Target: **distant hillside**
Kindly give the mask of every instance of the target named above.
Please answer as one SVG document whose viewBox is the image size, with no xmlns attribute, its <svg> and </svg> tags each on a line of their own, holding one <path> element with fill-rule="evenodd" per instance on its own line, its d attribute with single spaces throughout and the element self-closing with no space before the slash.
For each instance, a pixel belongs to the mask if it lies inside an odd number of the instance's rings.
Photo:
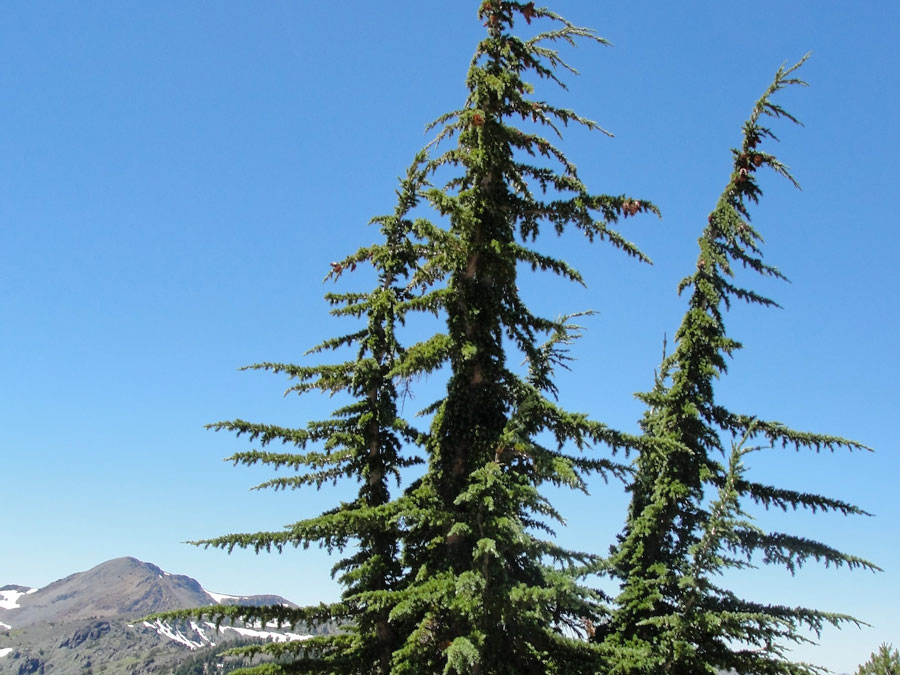
<svg viewBox="0 0 900 675">
<path fill-rule="evenodd" d="M 206 591 L 194 578 L 169 573 L 152 564 L 127 557 L 107 561 L 87 571 L 73 574 L 37 590 L 13 584 L 0 587 L 0 674 L 28 675 L 34 673 L 74 674 L 101 673 L 173 673 L 179 664 L 191 657 L 199 663 L 208 657 L 197 658 L 203 650 L 220 652 L 224 643 L 240 640 L 302 640 L 310 636 L 311 630 L 280 630 L 269 627 L 236 625 L 216 627 L 208 622 L 144 622 L 139 620 L 150 614 L 179 609 L 220 604 L 266 605 L 292 603 L 277 595 L 237 596 Z"/>
</svg>

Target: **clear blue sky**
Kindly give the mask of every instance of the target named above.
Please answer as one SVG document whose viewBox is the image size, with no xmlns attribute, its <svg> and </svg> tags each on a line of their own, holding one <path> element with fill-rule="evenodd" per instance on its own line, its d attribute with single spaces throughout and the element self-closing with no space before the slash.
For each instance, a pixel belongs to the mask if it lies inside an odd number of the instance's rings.
<svg viewBox="0 0 900 675">
<path fill-rule="evenodd" d="M 246 490 L 269 475 L 220 461 L 245 443 L 202 429 L 207 422 L 235 418 L 298 424 L 329 410 L 330 401 L 283 399 L 284 380 L 237 369 L 260 360 L 299 362 L 305 349 L 348 326 L 330 318 L 321 296 L 329 262 L 374 239 L 368 218 L 392 210 L 395 179 L 426 140 L 424 124 L 463 103 L 465 70 L 482 29 L 475 17 L 478 2 L 126 2 L 4 2 L 0 8 L 0 481 L 3 515 L 0 583 L 41 585 L 115 556 L 134 555 L 228 593 L 275 592 L 304 604 L 336 597 L 324 553 L 294 550 L 282 557 L 197 550 L 182 541 L 229 532 L 277 528 L 331 505 L 341 492 L 265 494 Z M 631 393 L 649 388 L 664 332 L 672 336 L 683 310 L 674 286 L 693 266 L 696 239 L 728 173 L 740 125 L 780 64 L 815 52 L 801 73 L 812 87 L 787 93 L 779 100 L 806 123 L 803 129 L 780 124 L 778 153 L 801 181 L 802 193 L 771 175 L 753 221 L 767 238 L 766 257 L 793 281 L 757 287 L 775 296 L 784 310 L 736 307 L 727 320 L 731 335 L 745 342 L 718 394 L 729 405 L 805 429 L 849 436 L 877 449 L 875 454 L 820 456 L 777 451 L 757 463 L 754 476 L 855 501 L 877 515 L 870 519 L 777 514 L 762 522 L 824 539 L 884 566 L 881 575 L 805 568 L 793 579 L 779 571 L 759 571 L 734 582 L 759 598 L 851 612 L 876 627 L 826 632 L 822 646 L 798 654 L 838 670 L 851 670 L 882 641 L 900 642 L 900 511 L 897 494 L 898 314 L 896 185 L 900 6 L 891 3 L 558 1 L 551 8 L 611 39 L 614 48 L 587 45 L 567 55 L 583 76 L 569 79 L 570 92 L 540 90 L 544 97 L 594 118 L 617 137 L 570 132 L 563 144 L 593 191 L 646 197 L 659 205 L 665 217 L 628 220 L 624 229 L 657 263 L 644 267 L 574 236 L 544 242 L 585 272 L 588 290 L 522 279 L 528 300 L 550 312 L 598 310 L 576 350 L 577 367 L 561 379 L 563 401 L 614 426 L 632 430 L 641 412 Z M 563 540 L 604 552 L 625 515 L 622 490 L 597 483 L 592 499 L 558 498 L 570 521 Z"/>
</svg>

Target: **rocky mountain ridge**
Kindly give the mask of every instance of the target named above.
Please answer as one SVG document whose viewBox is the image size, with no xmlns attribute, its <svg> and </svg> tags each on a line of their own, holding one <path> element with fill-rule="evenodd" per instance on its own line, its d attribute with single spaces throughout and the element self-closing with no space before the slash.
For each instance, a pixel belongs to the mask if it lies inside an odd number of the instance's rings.
<svg viewBox="0 0 900 675">
<path fill-rule="evenodd" d="M 181 622 L 144 621 L 142 617 L 166 611 L 223 604 L 263 605 L 292 603 L 277 595 L 233 596 L 206 591 L 198 581 L 185 575 L 171 574 L 153 564 L 126 557 L 108 561 L 86 571 L 75 573 L 39 589 L 34 589 L 12 584 L 0 587 L 0 674 L 67 673 L 173 673 L 185 656 L 202 649 L 221 649 L 223 644 L 240 640 L 294 641 L 309 638 L 309 632 L 273 627 L 224 624 L 218 627 L 212 622 L 185 621 Z"/>
</svg>

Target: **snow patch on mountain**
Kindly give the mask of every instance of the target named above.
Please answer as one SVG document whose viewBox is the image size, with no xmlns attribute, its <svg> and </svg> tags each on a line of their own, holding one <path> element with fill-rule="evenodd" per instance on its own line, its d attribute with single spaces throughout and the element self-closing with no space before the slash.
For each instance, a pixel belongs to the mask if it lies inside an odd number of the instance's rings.
<svg viewBox="0 0 900 675">
<path fill-rule="evenodd" d="M 143 621 L 143 626 L 155 630 L 159 635 L 193 650 L 207 646 L 215 646 L 215 642 L 208 636 L 202 627 L 195 622 L 191 620 L 189 635 L 173 627 L 167 622 L 158 619 L 154 622 Z M 233 626 L 217 626 L 212 622 L 203 622 L 213 633 L 224 634 L 230 630 L 242 636 L 277 642 L 290 642 L 310 639 L 313 635 L 302 635 L 297 633 L 262 630 L 258 626 L 253 628 Z"/>
<path fill-rule="evenodd" d="M 284 642 L 303 641 L 312 638 L 312 635 L 304 635 L 287 632 L 283 633 L 279 632 L 267 631 L 251 628 L 231 626 L 219 626 L 219 632 L 224 634 L 228 630 L 232 630 L 245 637 L 252 637 L 279 642 Z M 215 629 L 215 624 L 211 622 L 205 622 L 210 627 Z"/>
<path fill-rule="evenodd" d="M 192 650 L 200 648 L 204 646 L 202 642 L 197 642 L 190 639 L 179 630 L 174 629 L 166 623 L 157 619 L 153 624 L 146 621 L 142 623 L 146 627 L 155 629 L 158 634 L 169 639 L 186 646 Z"/>
<path fill-rule="evenodd" d="M 26 591 L 10 590 L 4 590 L 0 591 L 0 608 L 5 609 L 15 609 L 20 607 L 17 601 L 21 596 L 31 594 L 37 591 L 39 589 L 30 589 Z"/>
<path fill-rule="evenodd" d="M 0 658 L 4 657 L 13 651 L 13 648 L 2 648 L 4 649 L 0 649 Z"/>
<path fill-rule="evenodd" d="M 193 630 L 197 632 L 201 639 L 209 644 L 209 645 L 215 647 L 216 643 L 209 639 L 206 635 L 202 628 L 195 622 L 191 620 L 190 625 Z"/>
<path fill-rule="evenodd" d="M 0 622 L 0 629 L 11 630 L 12 626 L 9 625 L 2 622 Z"/>
<path fill-rule="evenodd" d="M 203 589 L 204 592 L 212 598 L 215 603 L 220 604 L 227 600 L 241 600 L 244 596 L 237 596 L 225 594 L 216 593 L 208 590 L 207 589 Z"/>
</svg>

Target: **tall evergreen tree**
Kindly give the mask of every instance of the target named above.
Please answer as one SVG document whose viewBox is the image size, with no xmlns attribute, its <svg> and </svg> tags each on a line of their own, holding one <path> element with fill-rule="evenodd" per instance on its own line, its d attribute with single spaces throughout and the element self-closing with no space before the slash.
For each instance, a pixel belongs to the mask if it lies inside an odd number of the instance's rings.
<svg viewBox="0 0 900 675">
<path fill-rule="evenodd" d="M 790 68 L 781 68 L 743 127 L 743 144 L 734 153 L 734 169 L 699 240 L 700 251 L 694 272 L 680 283 L 679 292 L 690 290 L 688 309 L 677 332 L 674 352 L 663 360 L 654 389 L 640 398 L 649 406 L 641 424 L 643 429 L 626 526 L 612 558 L 612 568 L 623 583 L 615 612 L 597 636 L 611 655 L 610 673 L 714 673 L 721 669 L 747 673 L 811 673 L 817 668 L 788 661 L 785 642 L 806 642 L 805 628 L 819 633 L 824 625 L 855 621 L 852 617 L 811 609 L 762 604 L 744 599 L 713 583 L 713 577 L 730 568 L 745 568 L 761 556 L 762 563 L 784 565 L 791 573 L 811 558 L 835 566 L 874 568 L 869 562 L 800 536 L 764 531 L 754 525 L 743 509 L 747 501 L 773 508 L 861 514 L 860 508 L 833 498 L 748 481 L 743 458 L 753 450 L 783 446 L 816 450 L 863 449 L 860 444 L 833 436 L 796 431 L 780 423 L 730 411 L 715 401 L 714 380 L 726 373 L 726 361 L 741 345 L 725 332 L 724 312 L 735 299 L 769 307 L 775 302 L 733 282 L 735 268 L 742 267 L 765 276 L 783 278 L 778 270 L 762 261 L 760 235 L 749 223 L 748 203 L 756 203 L 761 194 L 755 175 L 759 167 L 769 167 L 794 182 L 784 165 L 758 146 L 774 135 L 762 122 L 765 117 L 795 119 L 770 99 L 779 89 L 804 83 L 792 75 L 803 61 Z"/>
<path fill-rule="evenodd" d="M 456 135 L 458 143 L 431 162 L 434 170 L 453 174 L 446 186 L 426 191 L 427 198 L 449 225 L 428 235 L 442 254 L 431 262 L 449 277 L 442 303 L 447 316 L 447 333 L 435 346 L 450 365 L 446 397 L 437 405 L 428 439 L 428 472 L 409 492 L 411 507 L 403 559 L 412 576 L 392 614 L 417 625 L 393 660 L 396 673 L 517 673 L 594 672 L 595 650 L 582 636 L 596 613 L 597 595 L 580 583 L 575 570 L 592 559 L 586 554 L 565 550 L 538 535 L 549 533 L 562 518 L 539 491 L 546 482 L 584 490 L 584 472 L 619 470 L 614 463 L 569 452 L 601 441 L 616 448 L 625 440 L 602 425 L 554 403 L 553 366 L 559 362 L 561 344 L 571 337 L 565 322 L 536 316 L 524 304 L 516 284 L 519 265 L 552 272 L 580 284 L 578 271 L 530 246 L 545 225 L 560 233 L 570 226 L 580 229 L 590 240 L 603 239 L 639 259 L 644 256 L 609 226 L 621 217 L 656 210 L 645 201 L 589 193 L 566 156 L 539 132 L 542 127 L 554 130 L 571 122 L 596 130 L 595 123 L 534 97 L 528 74 L 558 82 L 557 67 L 567 68 L 551 43 L 602 39 L 529 2 L 484 1 L 478 12 L 488 31 L 476 50 L 467 78 L 469 94 L 465 107 L 441 117 L 438 141 Z M 515 22 L 554 21 L 557 27 L 526 40 L 511 33 Z M 524 354 L 530 371 L 521 375 L 509 366 L 510 352 Z M 546 431 L 555 441 L 549 448 L 537 440 Z M 517 117 L 530 123 L 524 128 L 513 124 Z"/>
</svg>

